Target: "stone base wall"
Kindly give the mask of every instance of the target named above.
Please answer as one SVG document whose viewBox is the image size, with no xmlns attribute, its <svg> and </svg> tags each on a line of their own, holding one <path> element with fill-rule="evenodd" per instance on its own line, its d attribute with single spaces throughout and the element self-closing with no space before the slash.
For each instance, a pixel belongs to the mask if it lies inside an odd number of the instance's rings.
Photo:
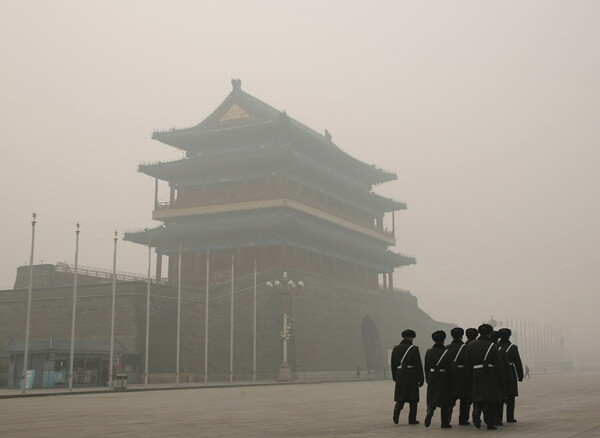
<svg viewBox="0 0 600 438">
<path fill-rule="evenodd" d="M 416 343 L 422 346 L 422 352 L 431 345 L 430 334 L 437 329 L 449 330 L 452 326 L 434 321 L 418 307 L 416 298 L 408 293 L 376 289 L 297 271 L 289 271 L 289 278 L 303 281 L 306 287 L 293 289 L 289 296 L 289 314 L 293 319 L 288 349 L 288 361 L 296 378 L 317 378 L 321 375 L 354 378 L 358 366 L 364 378 L 371 368 L 376 378 L 389 375 L 388 353 L 401 339 L 400 332 L 406 328 L 417 330 Z M 153 284 L 151 288 L 149 360 L 149 375 L 153 383 L 174 382 L 176 369 L 177 331 L 177 287 Z M 257 280 L 256 363 L 257 379 L 275 380 L 284 355 L 281 335 L 283 318 L 283 295 L 281 290 L 266 287 L 265 282 L 282 278 L 280 269 L 260 273 Z M 180 381 L 204 381 L 205 295 L 204 289 L 183 289 L 181 299 L 180 364 Z M 129 352 L 138 354 L 139 365 L 136 373 L 139 381 L 143 381 L 144 370 L 147 285 L 143 282 L 118 282 L 116 298 L 115 336 Z M 209 288 L 209 321 L 208 372 L 210 381 L 229 381 L 230 375 L 231 282 Z M 72 307 L 72 287 L 46 287 L 33 289 L 30 339 L 70 339 Z M 233 380 L 251 380 L 253 375 L 253 276 L 247 276 L 234 282 Z M 82 285 L 78 288 L 76 338 L 80 340 L 110 341 L 111 284 Z M 10 340 L 24 340 L 28 290 L 0 290 L 0 348 Z"/>
</svg>

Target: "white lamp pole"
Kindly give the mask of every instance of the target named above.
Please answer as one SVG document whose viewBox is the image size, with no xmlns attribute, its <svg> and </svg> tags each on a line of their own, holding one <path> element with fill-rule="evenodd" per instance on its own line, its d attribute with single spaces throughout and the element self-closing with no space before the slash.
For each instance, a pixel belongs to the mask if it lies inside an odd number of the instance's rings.
<svg viewBox="0 0 600 438">
<path fill-rule="evenodd" d="M 233 333 L 234 327 L 234 259 L 235 261 L 234 255 L 232 255 L 231 262 L 231 297 L 230 320 L 230 382 L 233 382 L 233 351 L 234 331 Z"/>
<path fill-rule="evenodd" d="M 114 378 L 113 374 L 114 364 L 114 350 L 115 338 L 114 334 L 115 330 L 115 314 L 116 292 L 116 271 L 117 249 L 118 232 L 114 230 L 114 242 L 113 265 L 112 288 L 111 324 L 110 350 L 109 361 L 109 376 L 108 385 L 109 389 L 113 389 L 114 385 L 113 384 Z"/>
<path fill-rule="evenodd" d="M 206 285 L 205 308 L 205 331 L 204 354 L 204 382 L 206 386 L 208 382 L 208 332 L 209 326 L 208 324 L 209 312 L 209 263 L 210 251 L 207 249 L 206 260 Z"/>
<path fill-rule="evenodd" d="M 74 268 L 73 291 L 73 303 L 72 316 L 71 339 L 70 352 L 69 375 L 69 383 L 68 390 L 73 392 L 74 354 L 75 335 L 76 313 L 77 289 L 78 259 L 78 249 L 79 243 L 80 225 L 78 222 L 76 225 L 76 240 L 75 261 Z"/>
<path fill-rule="evenodd" d="M 280 368 L 278 381 L 289 381 L 293 380 L 291 373 L 291 368 L 288 363 L 288 341 L 291 336 L 291 321 L 288 314 L 289 310 L 289 296 L 292 290 L 297 287 L 303 288 L 305 284 L 301 281 L 295 281 L 288 279 L 287 272 L 283 272 L 282 281 L 277 280 L 273 282 L 268 282 L 265 284 L 269 287 L 281 290 L 283 297 L 283 329 L 280 333 L 283 340 L 283 362 Z"/>
<path fill-rule="evenodd" d="M 254 260 L 254 267 L 253 302 L 253 382 L 256 382 L 256 328 L 257 296 L 257 267 L 256 260 Z"/>
<path fill-rule="evenodd" d="M 145 339 L 145 358 L 144 385 L 146 386 L 148 385 L 149 363 L 149 334 L 150 312 L 150 306 L 151 284 L 151 240 L 149 240 L 148 247 L 148 264 L 147 283 L 146 306 L 146 316 Z"/>
<path fill-rule="evenodd" d="M 26 394 L 27 384 L 27 370 L 28 364 L 29 342 L 30 321 L 32 296 L 33 278 L 33 263 L 34 251 L 35 229 L 37 213 L 36 215 L 35 211 L 32 215 L 32 230 L 31 247 L 29 268 L 30 266 L 29 275 L 28 300 L 27 308 L 25 342 L 23 367 L 21 378 L 22 386 L 22 392 Z"/>
<path fill-rule="evenodd" d="M 181 320 L 180 316 L 181 312 L 181 289 L 182 281 L 181 277 L 182 267 L 182 243 L 179 247 L 178 266 L 178 282 L 177 305 L 177 321 L 176 344 L 176 386 L 179 386 L 180 380 L 180 338 L 181 326 L 180 322 Z"/>
</svg>

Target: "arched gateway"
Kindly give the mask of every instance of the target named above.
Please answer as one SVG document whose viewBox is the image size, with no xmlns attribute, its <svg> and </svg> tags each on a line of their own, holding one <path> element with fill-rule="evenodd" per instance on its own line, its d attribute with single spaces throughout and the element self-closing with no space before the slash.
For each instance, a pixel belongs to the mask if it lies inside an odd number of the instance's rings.
<svg viewBox="0 0 600 438">
<path fill-rule="evenodd" d="M 361 333 L 362 331 L 362 340 L 365 357 L 365 362 L 367 367 L 367 371 L 373 371 L 376 377 L 385 377 L 385 370 L 380 339 L 378 331 L 374 321 L 370 316 L 366 315 L 363 319 Z"/>
</svg>

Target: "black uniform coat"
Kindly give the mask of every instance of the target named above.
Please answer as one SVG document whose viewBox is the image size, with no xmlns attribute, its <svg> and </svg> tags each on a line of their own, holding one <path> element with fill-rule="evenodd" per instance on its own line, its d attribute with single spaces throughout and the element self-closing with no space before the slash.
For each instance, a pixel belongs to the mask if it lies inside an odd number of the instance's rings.
<svg viewBox="0 0 600 438">
<path fill-rule="evenodd" d="M 516 345 L 511 343 L 510 340 L 500 340 L 498 343 L 507 354 L 509 363 L 509 368 L 507 378 L 507 396 L 518 396 L 518 384 L 517 382 L 522 380 L 524 375 L 522 362 Z"/>
<path fill-rule="evenodd" d="M 501 393 L 501 387 L 505 381 L 505 373 L 504 366 L 498 351 L 498 346 L 491 341 L 491 339 L 484 337 L 479 337 L 478 339 L 469 343 L 465 360 L 465 368 L 467 371 L 467 376 L 472 386 L 471 391 L 471 395 L 473 403 L 498 403 L 502 402 Z M 484 362 L 484 358 L 489 348 L 489 354 Z"/>
<path fill-rule="evenodd" d="M 509 370 L 509 360 L 506 352 L 503 347 L 499 345 L 498 352 L 502 363 L 504 368 L 504 380 L 500 388 L 501 396 L 502 401 L 506 400 L 507 396 L 507 382 Z"/>
<path fill-rule="evenodd" d="M 453 362 L 453 367 L 452 384 L 453 394 L 455 399 L 463 399 L 469 395 L 468 390 L 467 380 L 465 366 L 465 361 L 467 345 L 461 340 L 454 340 L 446 347 L 449 351 L 449 354 Z"/>
<path fill-rule="evenodd" d="M 397 402 L 419 402 L 419 388 L 424 382 L 423 370 L 421 358 L 418 347 L 413 345 L 411 341 L 403 340 L 400 344 L 396 345 L 393 349 L 391 357 L 391 370 L 393 379 L 396 383 L 395 387 L 394 400 Z M 409 348 L 408 353 L 404 356 Z"/>
<path fill-rule="evenodd" d="M 454 397 L 452 389 L 452 382 L 453 360 L 450 353 L 443 344 L 435 344 L 432 348 L 428 349 L 425 356 L 425 376 L 428 384 L 427 391 L 427 407 L 450 407 L 454 405 Z"/>
</svg>

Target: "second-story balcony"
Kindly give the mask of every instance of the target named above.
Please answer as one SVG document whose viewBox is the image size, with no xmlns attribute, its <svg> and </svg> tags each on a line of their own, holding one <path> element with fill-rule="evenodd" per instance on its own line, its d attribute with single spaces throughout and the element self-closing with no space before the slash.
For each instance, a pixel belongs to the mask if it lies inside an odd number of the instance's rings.
<svg viewBox="0 0 600 438">
<path fill-rule="evenodd" d="M 297 191 L 267 190 L 253 192 L 249 194 L 227 194 L 216 196 L 207 196 L 181 197 L 171 202 L 164 202 L 156 203 L 152 219 L 161 220 L 171 217 L 184 216 L 198 214 L 206 214 L 285 206 L 295 208 L 316 216 L 323 216 L 324 219 L 336 222 L 341 224 L 348 223 L 364 228 L 376 233 L 385 236 L 385 240 L 390 246 L 395 244 L 394 231 L 382 227 L 378 227 L 374 217 L 361 212 L 357 209 L 339 203 L 335 203 L 330 200 Z"/>
</svg>

